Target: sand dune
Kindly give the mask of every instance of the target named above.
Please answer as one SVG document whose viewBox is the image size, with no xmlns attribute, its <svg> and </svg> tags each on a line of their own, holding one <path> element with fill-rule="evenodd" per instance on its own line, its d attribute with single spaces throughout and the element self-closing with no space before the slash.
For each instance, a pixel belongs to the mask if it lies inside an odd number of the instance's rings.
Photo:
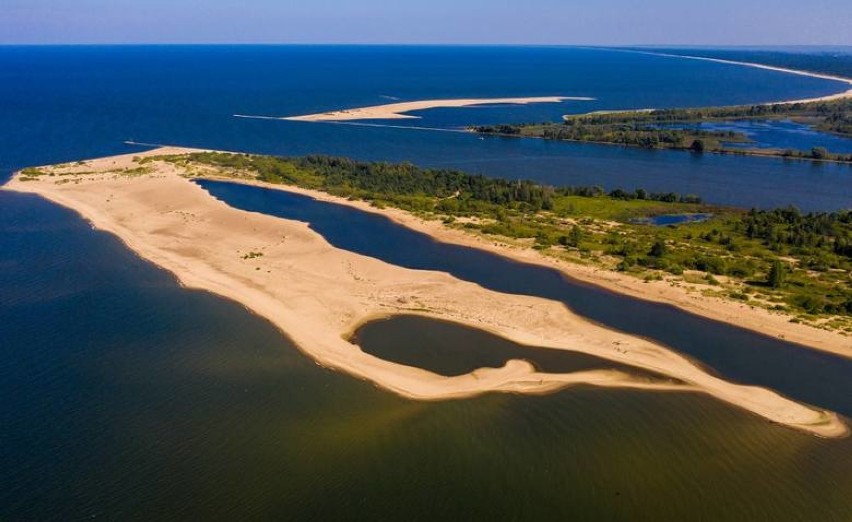
<svg viewBox="0 0 852 522">
<path fill-rule="evenodd" d="M 207 192 L 186 178 L 187 169 L 156 160 L 141 168 L 132 154 L 49 168 L 53 175 L 25 182 L 19 174 L 4 189 L 38 194 L 78 212 L 97 228 L 116 235 L 142 257 L 174 273 L 185 286 L 205 290 L 235 300 L 279 327 L 308 355 L 321 364 L 370 381 L 383 388 L 413 399 L 432 400 L 467 397 L 487 392 L 548 393 L 574 384 L 705 393 L 777 423 L 825 437 L 846 436 L 847 428 L 837 415 L 794 402 L 767 389 L 731 383 L 710 374 L 676 352 L 645 340 L 601 327 L 573 314 L 561 303 L 533 297 L 497 293 L 443 273 L 405 269 L 331 246 L 304 223 L 234 209 L 210 196 Z M 617 371 L 594 371 L 559 374 L 540 372 L 524 361 L 510 361 L 501 369 L 480 369 L 462 376 L 447 377 L 373 357 L 346 341 L 347 335 L 368 320 L 403 313 L 435 317 L 488 331 L 519 343 L 580 352 L 666 375 L 686 384 L 650 383 Z M 159 149 L 135 157 L 187 151 L 182 149 Z"/>
</svg>

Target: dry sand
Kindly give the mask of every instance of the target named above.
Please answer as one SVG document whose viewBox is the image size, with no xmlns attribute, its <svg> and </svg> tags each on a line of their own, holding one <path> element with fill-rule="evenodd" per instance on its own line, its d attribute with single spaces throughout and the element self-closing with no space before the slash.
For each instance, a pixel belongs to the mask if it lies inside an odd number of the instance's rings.
<svg viewBox="0 0 852 522">
<path fill-rule="evenodd" d="M 841 437 L 849 433 L 845 424 L 836 414 L 800 404 L 767 389 L 731 383 L 709 374 L 683 356 L 648 341 L 596 325 L 573 314 L 562 304 L 544 299 L 493 292 L 443 273 L 405 269 L 331 246 L 304 223 L 233 209 L 185 178 L 180 167 L 161 162 L 149 163 L 150 173 L 133 172 L 136 157 L 189 151 L 184 149 L 160 149 L 146 153 L 106 158 L 49 169 L 57 176 L 44 176 L 34 181 L 22 181 L 19 174 L 4 189 L 38 194 L 79 213 L 97 228 L 116 235 L 142 257 L 174 273 L 183 285 L 211 292 L 235 300 L 279 327 L 308 355 L 322 365 L 343 371 L 411 399 L 429 400 L 467 397 L 488 392 L 546 393 L 575 384 L 705 393 L 774 422 L 824 437 Z M 540 372 L 524 361 L 509 361 L 503 368 L 478 370 L 458 377 L 445 377 L 427 371 L 386 361 L 365 353 L 345 339 L 351 331 L 373 318 L 412 313 L 452 321 L 491 332 L 518 343 L 579 352 L 663 374 L 684 383 L 651 383 L 614 370 L 556 374 Z"/>
<path fill-rule="evenodd" d="M 675 285 L 668 281 L 644 281 L 632 276 L 598 267 L 581 265 L 545 256 L 531 248 L 519 248 L 479 235 L 447 227 L 437 220 L 426 220 L 405 211 L 392 208 L 378 209 L 366 202 L 338 197 L 319 191 L 290 186 L 272 185 L 245 179 L 235 179 L 228 177 L 227 181 L 252 185 L 310 196 L 315 199 L 347 206 L 386 217 L 403 226 L 424 233 L 441 242 L 482 249 L 519 261 L 555 269 L 572 278 L 640 299 L 675 306 L 691 313 L 836 355 L 852 359 L 852 338 L 839 332 L 821 329 L 802 323 L 790 323 L 790 316 L 782 312 L 777 312 L 727 299 L 688 292 L 684 287 Z"/>
<path fill-rule="evenodd" d="M 521 105 L 535 103 L 557 103 L 568 100 L 585 101 L 593 100 L 593 98 L 552 96 L 552 97 L 497 98 L 485 99 L 455 99 L 429 100 L 395 103 L 315 114 L 280 118 L 284 120 L 314 122 L 366 120 L 381 119 L 415 119 L 420 117 L 404 113 L 435 108 L 453 108 L 474 106 L 490 104 L 506 104 Z"/>
</svg>

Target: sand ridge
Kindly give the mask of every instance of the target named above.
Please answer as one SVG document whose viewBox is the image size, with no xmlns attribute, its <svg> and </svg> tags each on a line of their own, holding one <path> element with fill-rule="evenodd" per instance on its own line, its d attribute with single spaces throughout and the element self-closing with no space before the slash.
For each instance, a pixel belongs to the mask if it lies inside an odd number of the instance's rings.
<svg viewBox="0 0 852 522">
<path fill-rule="evenodd" d="M 233 209 L 184 177 L 187 173 L 175 164 L 153 161 L 140 170 L 133 158 L 187 152 L 180 149 L 162 149 L 140 154 L 111 157 L 48 169 L 56 175 L 25 182 L 17 175 L 4 189 L 35 193 L 78 212 L 97 228 L 114 234 L 139 255 L 174 273 L 184 286 L 205 290 L 235 300 L 276 325 L 319 364 L 369 380 L 381 387 L 412 399 L 433 400 L 467 397 L 489 392 L 546 393 L 577 384 L 705 393 L 780 424 L 825 437 L 846 436 L 848 429 L 838 415 L 797 403 L 767 389 L 731 383 L 708 373 L 685 357 L 654 343 L 596 325 L 572 313 L 563 304 L 538 298 L 493 292 L 445 273 L 406 269 L 333 247 L 304 223 Z M 346 341 L 346 335 L 371 318 L 412 313 L 451 321 L 490 332 L 522 344 L 576 351 L 666 375 L 684 383 L 648 382 L 618 371 L 606 370 L 560 374 L 540 372 L 524 361 L 510 361 L 501 369 L 480 369 L 462 376 L 447 377 L 373 357 Z"/>
</svg>

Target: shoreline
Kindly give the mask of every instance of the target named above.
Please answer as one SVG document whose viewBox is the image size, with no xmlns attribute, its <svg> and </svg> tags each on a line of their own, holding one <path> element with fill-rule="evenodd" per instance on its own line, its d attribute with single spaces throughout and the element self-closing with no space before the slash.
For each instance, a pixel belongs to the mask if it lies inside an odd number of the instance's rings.
<svg viewBox="0 0 852 522">
<path fill-rule="evenodd" d="M 840 99 L 852 98 L 852 78 L 845 77 L 829 74 L 807 71 L 752 62 L 747 62 L 717 58 L 659 52 L 628 49 L 612 49 L 621 52 L 629 52 L 671 58 L 679 58 L 755 68 L 772 71 L 844 83 L 850 86 L 846 91 L 814 98 L 799 99 L 753 104 L 749 105 L 781 105 L 827 101 L 832 101 Z"/>
<path fill-rule="evenodd" d="M 713 106 L 718 108 L 745 106 L 751 105 L 760 106 L 790 105 L 795 104 L 833 101 L 847 99 L 852 99 L 852 78 L 774 66 L 751 62 L 746 62 L 717 58 L 674 54 L 661 52 L 647 51 L 632 49 L 608 48 L 595 48 L 619 52 L 632 53 L 663 57 L 704 61 L 729 65 L 734 65 L 759 69 L 844 83 L 850 87 L 846 90 L 838 93 L 818 97 L 759 103 L 747 104 Z M 643 108 L 639 109 L 609 110 L 602 110 L 585 113 L 563 115 L 563 119 L 573 117 L 590 116 L 598 114 L 619 114 L 637 112 L 651 112 L 664 109 L 656 108 Z"/>
<path fill-rule="evenodd" d="M 308 122 L 334 122 L 364 120 L 420 119 L 420 117 L 406 114 L 410 112 L 438 108 L 453 108 L 472 107 L 490 104 L 525 105 L 535 103 L 559 103 L 570 100 L 577 101 L 593 101 L 593 98 L 582 97 L 549 96 L 545 97 L 490 98 L 474 99 L 445 99 L 412 101 L 353 108 L 314 114 L 275 118 L 277 117 L 267 117 L 271 119 Z"/>
<path fill-rule="evenodd" d="M 339 197 L 320 191 L 289 185 L 276 185 L 253 180 L 219 176 L 203 176 L 204 179 L 218 180 L 304 195 L 320 201 L 328 202 L 383 216 L 397 224 L 429 236 L 435 241 L 484 250 L 515 261 L 557 270 L 564 276 L 615 293 L 646 301 L 674 306 L 682 310 L 702 317 L 749 330 L 770 337 L 774 337 L 800 345 L 805 349 L 812 349 L 852 359 L 852 337 L 798 323 L 791 323 L 787 315 L 720 298 L 690 294 L 663 281 L 646 281 L 606 269 L 573 263 L 545 256 L 531 248 L 519 248 L 502 243 L 498 237 L 493 239 L 444 226 L 440 220 L 427 220 L 403 210 L 390 207 L 378 209 L 367 202 Z"/>
<path fill-rule="evenodd" d="M 833 438 L 849 435 L 848 427 L 836 414 L 795 402 L 768 389 L 729 382 L 706 372 L 686 357 L 647 340 L 608 329 L 577 316 L 560 303 L 544 299 L 493 292 L 441 272 L 408 270 L 331 246 L 304 223 L 235 209 L 216 199 L 184 176 L 197 174 L 168 163 L 153 161 L 140 173 L 135 158 L 196 151 L 171 148 L 45 168 L 57 177 L 42 176 L 25 182 L 18 173 L 3 189 L 37 194 L 78 213 L 96 228 L 113 234 L 143 258 L 175 274 L 181 284 L 229 298 L 272 322 L 304 352 L 320 364 L 351 374 L 403 396 L 419 400 L 442 400 L 474 396 L 487 392 L 548 393 L 578 384 L 637 389 L 704 393 L 776 423 L 819 436 Z M 345 340 L 345 335 L 371 319 L 412 313 L 484 330 L 521 344 L 579 352 L 665 375 L 687 384 L 644 382 L 613 370 L 555 374 L 538 372 L 526 361 L 512 360 L 500 369 L 481 368 L 463 376 L 447 377 L 370 356 Z"/>
<path fill-rule="evenodd" d="M 457 108 L 491 104 L 524 105 L 534 103 L 558 103 L 566 101 L 595 101 L 592 97 L 547 96 L 540 97 L 419 100 L 337 110 L 311 114 L 281 117 L 265 116 L 233 115 L 236 117 L 245 118 L 311 122 L 341 122 L 367 120 L 419 119 L 421 117 L 407 114 L 408 112 L 438 108 Z M 756 63 L 706 57 L 627 49 L 617 49 L 604 48 L 611 51 L 625 52 L 672 58 L 696 60 L 729 65 L 735 65 L 843 83 L 848 86 L 847 90 L 841 92 L 818 97 L 766 102 L 745 105 L 785 105 L 852 99 L 852 78 Z M 599 114 L 616 114 L 632 112 L 652 112 L 658 108 L 644 108 L 643 109 L 601 110 L 585 113 L 567 115 L 563 118 Z M 733 107 L 738 105 L 727 106 L 723 105 L 717 107 Z"/>
</svg>

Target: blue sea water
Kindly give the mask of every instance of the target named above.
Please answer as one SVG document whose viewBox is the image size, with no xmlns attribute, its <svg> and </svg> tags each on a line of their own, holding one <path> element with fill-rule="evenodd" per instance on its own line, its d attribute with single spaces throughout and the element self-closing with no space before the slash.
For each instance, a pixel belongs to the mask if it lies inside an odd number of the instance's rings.
<svg viewBox="0 0 852 522">
<path fill-rule="evenodd" d="M 180 288 L 173 277 L 134 256 L 116 238 L 94 230 L 75 214 L 35 197 L 0 192 L 0 520 L 174 520 L 365 519 L 796 520 L 847 520 L 852 508 L 852 442 L 819 439 L 778 427 L 702 396 L 576 389 L 543 397 L 493 395 L 472 400 L 431 403 L 409 402 L 355 379 L 317 367 L 274 327 L 232 302 Z M 464 133 L 239 119 L 232 114 L 289 115 L 422 98 L 560 95 L 596 97 L 596 102 L 428 111 L 414 125 L 452 130 L 465 124 L 553 119 L 564 113 L 604 109 L 746 103 L 824 95 L 840 90 L 831 82 L 718 64 L 588 49 L 479 47 L 0 47 L 0 180 L 21 167 L 141 150 L 123 140 L 278 154 L 322 153 L 462 168 L 491 175 L 533 178 L 556 184 L 592 184 L 695 193 L 717 203 L 764 206 L 795 204 L 812 211 L 848 207 L 852 197 L 851 168 L 757 158 L 717 157 L 532 140 L 484 139 Z M 773 385 L 806 400 L 846 412 L 851 408 L 842 369 L 828 356 L 737 332 L 719 331 L 686 348 L 729 377 Z M 543 278 L 535 283 L 589 316 L 616 327 L 683 345 L 702 327 L 691 321 L 674 329 L 666 319 L 674 312 L 627 299 L 620 317 L 591 288 L 567 291 Z M 503 276 L 499 259 L 476 268 L 444 256 L 462 276 L 517 292 L 533 291 Z M 427 323 L 374 325 L 364 340 L 426 336 L 434 328 Z M 392 249 L 368 254 L 430 269 L 441 252 L 402 238 L 432 257 Z M 353 250 L 375 242 L 376 224 L 359 229 L 328 227 L 320 231 L 335 241 L 343 234 Z M 447 354 L 464 350 L 471 334 L 442 328 Z M 813 370 L 807 386 L 797 381 L 802 367 Z"/>
<path fill-rule="evenodd" d="M 234 114 L 285 116 L 408 100 L 463 97 L 551 96 L 593 96 L 596 101 L 505 107 L 430 110 L 403 124 L 454 129 L 467 124 L 556 120 L 563 114 L 608 109 L 722 105 L 819 96 L 840 91 L 846 86 L 835 82 L 744 67 L 623 52 L 572 48 L 502 47 L 341 47 L 337 46 L 83 47 L 2 47 L 0 55 L 0 174 L 17 168 L 139 150 L 121 143 L 126 140 L 285 155 L 325 153 L 375 160 L 408 161 L 427 166 L 457 167 L 487 175 L 536 179 L 553 184 L 590 185 L 694 193 L 713 203 L 765 207 L 794 204 L 805 210 L 831 210 L 847 207 L 852 199 L 851 167 L 757 158 L 733 158 L 586 144 L 550 143 L 534 140 L 480 139 L 470 134 L 234 118 Z"/>
</svg>

